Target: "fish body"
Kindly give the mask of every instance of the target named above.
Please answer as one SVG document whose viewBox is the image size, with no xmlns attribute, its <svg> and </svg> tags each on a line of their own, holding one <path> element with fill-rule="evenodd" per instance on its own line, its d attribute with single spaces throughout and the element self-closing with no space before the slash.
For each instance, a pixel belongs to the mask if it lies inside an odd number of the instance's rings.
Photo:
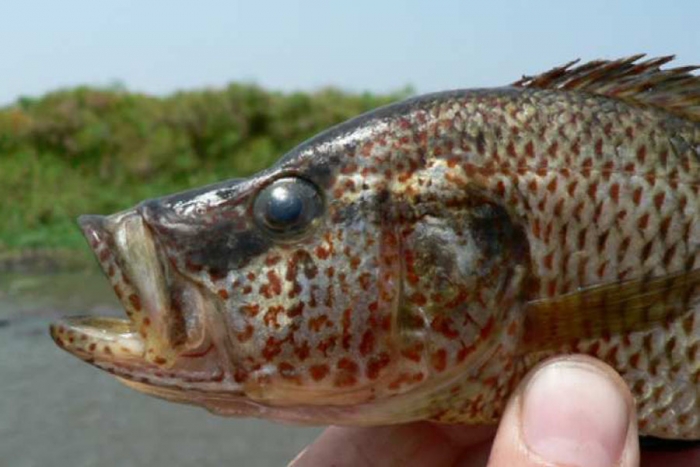
<svg viewBox="0 0 700 467">
<path fill-rule="evenodd" d="M 641 434 L 663 438 L 700 439 L 700 306 L 696 292 L 700 274 L 700 79 L 687 68 L 660 70 L 670 58 L 644 60 L 633 58 L 558 68 L 503 88 L 451 91 L 422 96 L 376 110 L 331 129 L 293 149 L 274 166 L 254 176 L 147 201 L 130 210 L 107 217 L 85 216 L 79 223 L 126 310 L 129 319 L 81 318 L 54 324 L 50 332 L 60 346 L 141 391 L 175 401 L 199 405 L 222 415 L 253 416 L 306 423 L 371 425 L 426 420 L 454 423 L 496 423 L 512 390 L 530 368 L 551 355 L 584 352 L 608 362 L 624 377 L 636 398 Z"/>
</svg>

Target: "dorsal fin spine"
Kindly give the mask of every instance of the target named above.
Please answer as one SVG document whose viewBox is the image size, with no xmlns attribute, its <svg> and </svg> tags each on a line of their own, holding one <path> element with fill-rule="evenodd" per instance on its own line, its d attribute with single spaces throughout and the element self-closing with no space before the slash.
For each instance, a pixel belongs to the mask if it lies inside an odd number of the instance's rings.
<svg viewBox="0 0 700 467">
<path fill-rule="evenodd" d="M 639 54 L 616 60 L 596 60 L 580 64 L 579 60 L 575 60 L 538 75 L 526 76 L 512 84 L 518 87 L 586 92 L 618 99 L 634 105 L 647 106 L 663 109 L 676 116 L 695 122 L 700 122 L 700 76 L 693 74 L 700 66 L 686 66 L 664 69 L 660 68 L 676 59 L 673 55 L 659 57 L 642 60 L 646 55 Z"/>
</svg>

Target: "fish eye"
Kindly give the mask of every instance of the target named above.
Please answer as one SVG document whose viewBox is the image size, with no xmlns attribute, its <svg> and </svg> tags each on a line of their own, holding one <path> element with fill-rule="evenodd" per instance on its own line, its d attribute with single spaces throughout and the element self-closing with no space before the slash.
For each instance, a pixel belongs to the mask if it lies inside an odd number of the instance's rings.
<svg viewBox="0 0 700 467">
<path fill-rule="evenodd" d="M 304 233 L 313 225 L 315 220 L 320 216 L 323 210 L 323 202 L 321 194 L 315 185 L 303 179 L 294 177 L 288 177 L 279 179 L 266 186 L 258 193 L 253 205 L 254 217 L 258 225 L 271 234 L 279 238 L 295 238 Z"/>
</svg>

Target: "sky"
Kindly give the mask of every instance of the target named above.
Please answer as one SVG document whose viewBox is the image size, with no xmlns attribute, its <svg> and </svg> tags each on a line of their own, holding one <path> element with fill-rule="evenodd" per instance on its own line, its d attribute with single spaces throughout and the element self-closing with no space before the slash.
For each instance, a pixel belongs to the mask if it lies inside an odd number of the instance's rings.
<svg viewBox="0 0 700 467">
<path fill-rule="evenodd" d="M 700 0 L 659 1 L 655 0 L 600 0 L 574 1 L 367 0 L 338 1 L 252 0 L 142 1 L 120 0 L 25 0 L 0 3 L 0 105 L 11 103 L 21 96 L 36 96 L 60 88 L 85 84 L 103 86 L 120 83 L 129 89 L 159 95 L 185 89 L 221 87 L 232 81 L 254 82 L 268 88 L 287 91 L 335 86 L 352 91 L 390 92 L 410 85 L 419 93 L 449 89 L 502 85 L 573 59 L 615 58 L 641 52 L 653 55 L 677 54 L 679 65 L 700 64 Z"/>
</svg>

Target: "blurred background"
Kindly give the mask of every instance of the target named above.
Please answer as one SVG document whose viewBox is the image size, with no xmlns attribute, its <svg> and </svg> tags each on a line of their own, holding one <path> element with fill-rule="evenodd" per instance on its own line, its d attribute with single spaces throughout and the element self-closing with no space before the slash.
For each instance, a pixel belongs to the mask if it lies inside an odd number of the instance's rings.
<svg viewBox="0 0 700 467">
<path fill-rule="evenodd" d="M 0 466 L 90 466 L 283 465 L 320 432 L 319 428 L 288 427 L 264 421 L 217 418 L 200 409 L 165 403 L 125 389 L 112 378 L 57 350 L 46 334 L 47 323 L 59 316 L 74 314 L 121 314 L 120 308 L 95 265 L 73 221 L 78 214 L 115 212 L 148 198 L 236 176 L 245 176 L 269 165 L 296 144 L 331 125 L 378 106 L 415 94 L 456 88 L 498 86 L 574 59 L 616 58 L 642 52 L 652 55 L 677 54 L 679 65 L 700 64 L 700 2 L 614 1 L 420 1 L 402 0 L 337 2 L 307 1 L 73 1 L 28 0 L 0 5 L 0 418 Z"/>
</svg>

